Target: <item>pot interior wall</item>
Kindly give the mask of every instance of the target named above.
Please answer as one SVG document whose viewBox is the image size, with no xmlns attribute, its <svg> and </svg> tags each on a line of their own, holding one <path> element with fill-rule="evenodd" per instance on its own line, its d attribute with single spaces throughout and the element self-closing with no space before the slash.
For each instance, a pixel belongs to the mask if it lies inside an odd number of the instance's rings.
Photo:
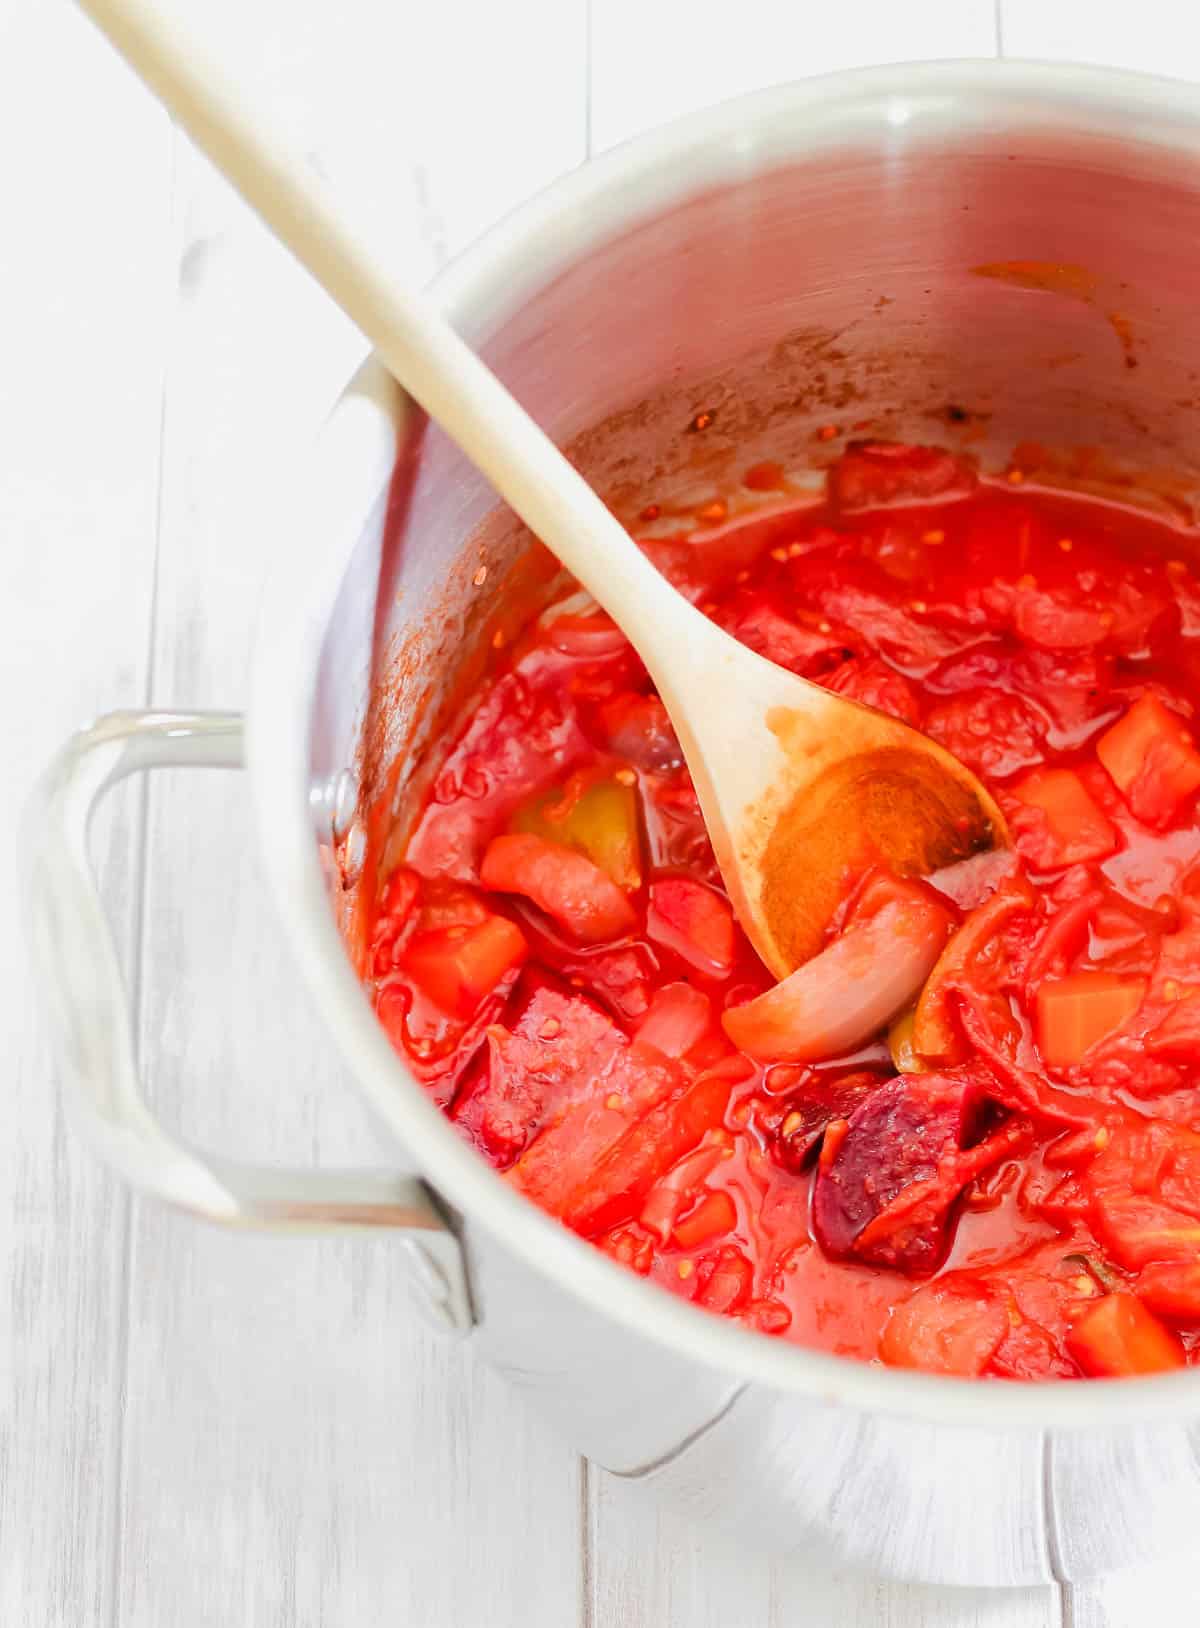
<svg viewBox="0 0 1200 1628">
<path fill-rule="evenodd" d="M 582 253 L 540 288 L 459 326 L 624 519 L 650 499 L 682 506 L 736 487 L 740 469 L 768 457 L 795 471 L 827 463 L 855 433 L 968 447 L 987 466 L 1000 466 L 1020 441 L 1069 453 L 1102 447 L 1105 481 L 1131 478 L 1188 513 L 1200 481 L 1196 433 L 1200 402 L 1200 326 L 1193 322 L 1196 246 L 1200 241 L 1200 162 L 1142 140 L 1086 134 L 1028 128 L 1028 111 L 1015 104 L 950 143 L 935 111 L 897 120 L 894 103 L 881 107 L 873 138 L 760 169 L 751 142 L 737 178 L 676 199 Z M 403 757 L 395 808 L 402 814 L 421 794 L 431 753 L 464 682 L 482 672 L 496 618 L 545 599 L 554 569 L 531 552 L 531 539 L 444 436 L 410 409 L 401 421 L 399 455 L 388 508 L 365 533 L 332 622 L 324 662 L 339 672 L 340 713 L 319 715 L 314 747 L 319 769 L 360 759 L 367 801 L 378 796 L 389 767 Z M 690 429 L 698 411 L 713 415 L 702 434 Z"/>
</svg>

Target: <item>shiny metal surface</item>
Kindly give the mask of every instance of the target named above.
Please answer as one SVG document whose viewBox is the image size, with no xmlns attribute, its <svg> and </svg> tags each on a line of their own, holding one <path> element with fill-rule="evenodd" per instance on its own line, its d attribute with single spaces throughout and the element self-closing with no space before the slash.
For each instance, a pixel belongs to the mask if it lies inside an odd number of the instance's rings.
<svg viewBox="0 0 1200 1628">
<path fill-rule="evenodd" d="M 94 808 L 108 790 L 128 775 L 161 767 L 242 768 L 243 730 L 239 714 L 144 712 L 110 713 L 73 737 L 49 766 L 26 814 L 26 914 L 34 967 L 49 1014 L 62 1086 L 75 1124 L 100 1156 L 134 1188 L 208 1221 L 290 1235 L 319 1231 L 397 1230 L 412 1257 L 414 1286 L 432 1323 L 460 1333 L 472 1323 L 460 1249 L 443 1213 L 421 1180 L 387 1171 L 286 1170 L 248 1165 L 189 1147 L 164 1130 L 142 1100 L 135 1057 L 132 1011 L 88 857 L 88 832 Z"/>
<path fill-rule="evenodd" d="M 819 424 L 870 419 L 877 433 L 951 442 L 962 432 L 985 458 L 1005 457 L 1017 439 L 1103 448 L 1136 468 L 1170 471 L 1172 494 L 1186 496 L 1197 478 L 1200 342 L 1193 297 L 1200 250 L 1200 99 L 1185 87 L 1104 72 L 1006 63 L 942 65 L 835 76 L 734 102 L 618 149 L 509 218 L 442 278 L 439 291 L 452 318 L 614 503 L 719 484 L 757 456 L 805 462 Z M 661 1294 L 535 1211 L 480 1162 L 406 1074 L 370 1010 L 336 931 L 327 858 L 313 830 L 311 795 L 344 771 L 404 751 L 401 802 L 418 794 L 429 725 L 494 591 L 526 542 L 455 453 L 370 365 L 344 397 L 307 472 L 277 583 L 265 609 L 247 746 L 265 861 L 303 976 L 377 1114 L 461 1221 L 481 1352 L 599 1464 L 778 1548 L 805 1549 L 905 1578 L 1004 1585 L 1087 1577 L 1183 1546 L 1200 1518 L 1200 1374 L 1086 1387 L 985 1386 L 851 1363 L 750 1334 Z M 1085 268 L 1074 295 L 976 274 L 976 267 L 1026 259 Z M 699 408 L 717 412 L 704 440 L 684 432 Z M 490 571 L 474 584 L 481 545 Z"/>
<path fill-rule="evenodd" d="M 1171 492 L 1187 496 L 1196 478 L 1199 342 L 1191 295 L 1200 256 L 1200 104 L 1189 89 L 1087 70 L 971 63 L 838 76 L 729 104 L 610 153 L 501 225 L 441 281 L 451 316 L 614 503 L 717 484 L 757 456 L 807 462 L 820 424 L 863 419 L 897 437 L 953 442 L 960 432 L 984 459 L 1004 459 L 1018 439 L 1104 447 L 1115 464 L 1172 472 Z M 1090 1576 L 1182 1546 L 1200 1514 L 1200 1374 L 1086 1387 L 983 1386 L 856 1364 L 748 1334 L 660 1294 L 531 1209 L 478 1161 L 404 1075 L 342 955 L 302 814 L 304 786 L 360 753 L 365 729 L 408 758 L 399 802 L 420 792 L 423 706 L 449 681 L 494 586 L 524 546 L 518 527 L 493 514 L 489 493 L 453 451 L 368 368 L 350 398 L 306 495 L 312 583 L 291 559 L 265 617 L 249 744 L 265 851 L 305 974 L 376 1109 L 463 1218 L 481 1350 L 599 1463 L 778 1548 L 805 1548 L 906 1579 L 1000 1585 Z M 1039 291 L 974 269 L 1018 260 L 1083 267 L 1073 293 Z M 482 588 L 464 566 L 484 546 L 490 570 Z M 717 413 L 704 438 L 685 432 L 699 408 Z M 400 469 L 386 526 L 384 496 L 397 447 Z M 372 681 L 392 682 L 388 706 L 369 706 Z"/>
</svg>

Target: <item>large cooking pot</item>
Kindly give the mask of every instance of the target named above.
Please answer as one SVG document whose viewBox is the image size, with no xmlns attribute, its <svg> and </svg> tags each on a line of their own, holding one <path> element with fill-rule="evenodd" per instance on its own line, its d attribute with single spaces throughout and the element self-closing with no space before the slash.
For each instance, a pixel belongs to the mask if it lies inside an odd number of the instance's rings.
<svg viewBox="0 0 1200 1628">
<path fill-rule="evenodd" d="M 475 1156 L 408 1075 L 372 1014 L 338 926 L 368 875 L 362 813 L 399 754 L 399 812 L 420 788 L 428 741 L 497 592 L 510 592 L 529 540 L 451 445 L 368 363 L 341 399 L 307 468 L 280 571 L 265 606 L 246 748 L 264 858 L 299 966 L 364 1095 L 424 1177 L 267 1171 L 205 1157 L 166 1136 L 139 1100 L 125 995 L 85 858 L 88 810 L 107 785 L 136 768 L 242 762 L 239 717 L 120 713 L 74 738 L 49 771 L 32 811 L 30 912 L 39 972 L 51 1003 L 65 1088 L 96 1148 L 133 1184 L 214 1221 L 279 1227 L 393 1228 L 411 1257 L 428 1312 L 539 1401 L 581 1451 L 617 1475 L 653 1484 L 701 1516 L 740 1521 L 779 1549 L 815 1544 L 826 1559 L 914 1579 L 1000 1585 L 1085 1577 L 1191 1542 L 1200 1520 L 1200 1373 L 1094 1384 L 980 1384 L 868 1366 L 753 1334 L 658 1291 L 540 1213 Z M 441 278 L 437 292 L 452 320 L 616 507 L 720 485 L 734 455 L 805 462 L 819 424 L 867 420 L 900 438 L 969 442 L 984 459 L 1004 457 L 1021 438 L 1059 449 L 1060 465 L 1110 483 L 1138 470 L 1158 495 L 1185 502 L 1199 474 L 1200 95 L 1172 83 L 1075 68 L 988 63 L 912 67 L 838 75 L 737 100 L 632 142 L 568 177 L 499 225 Z M 716 414 L 705 436 L 686 433 L 699 409 Z"/>
</svg>

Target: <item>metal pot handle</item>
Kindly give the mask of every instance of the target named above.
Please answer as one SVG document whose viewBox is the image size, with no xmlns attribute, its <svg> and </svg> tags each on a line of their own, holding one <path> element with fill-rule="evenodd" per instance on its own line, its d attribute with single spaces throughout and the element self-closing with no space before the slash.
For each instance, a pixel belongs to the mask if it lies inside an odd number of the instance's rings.
<svg viewBox="0 0 1200 1628">
<path fill-rule="evenodd" d="M 133 1187 L 212 1222 L 283 1232 L 397 1230 L 416 1259 L 427 1309 L 439 1326 L 462 1330 L 472 1326 L 462 1248 L 432 1191 L 418 1178 L 385 1171 L 292 1170 L 252 1166 L 194 1150 L 166 1133 L 141 1099 L 128 997 L 87 851 L 91 813 L 105 791 L 130 774 L 161 766 L 242 768 L 243 724 L 239 713 L 112 712 L 69 739 L 40 781 L 27 811 L 22 859 L 34 975 L 48 1009 L 67 1104 L 95 1151 Z"/>
</svg>

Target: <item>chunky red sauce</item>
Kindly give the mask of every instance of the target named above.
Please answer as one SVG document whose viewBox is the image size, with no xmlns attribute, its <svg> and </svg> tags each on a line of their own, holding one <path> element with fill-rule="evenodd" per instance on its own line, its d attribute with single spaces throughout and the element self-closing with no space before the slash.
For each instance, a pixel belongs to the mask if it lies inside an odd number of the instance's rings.
<svg viewBox="0 0 1200 1628">
<path fill-rule="evenodd" d="M 531 624 L 485 691 L 446 758 L 399 867 L 382 883 L 373 924 L 371 978 L 379 1016 L 409 1066 L 463 1134 L 515 1187 L 622 1263 L 678 1295 L 765 1333 L 863 1359 L 953 1373 L 1029 1379 L 1142 1373 L 1200 1360 L 1200 760 L 1187 729 L 1200 699 L 1200 589 L 1180 530 L 1097 503 L 981 482 L 947 455 L 927 449 L 853 446 L 832 469 L 822 506 L 644 545 L 677 584 L 741 641 L 792 670 L 925 729 L 989 782 L 1010 822 L 1015 852 L 921 882 L 875 872 L 853 879 L 826 956 L 912 910 L 937 933 L 920 1002 L 840 1056 L 822 1055 L 822 1034 L 845 1034 L 870 979 L 850 980 L 822 1032 L 808 1016 L 749 1004 L 773 986 L 732 917 L 673 730 L 640 662 L 613 623 L 577 596 Z"/>
</svg>

